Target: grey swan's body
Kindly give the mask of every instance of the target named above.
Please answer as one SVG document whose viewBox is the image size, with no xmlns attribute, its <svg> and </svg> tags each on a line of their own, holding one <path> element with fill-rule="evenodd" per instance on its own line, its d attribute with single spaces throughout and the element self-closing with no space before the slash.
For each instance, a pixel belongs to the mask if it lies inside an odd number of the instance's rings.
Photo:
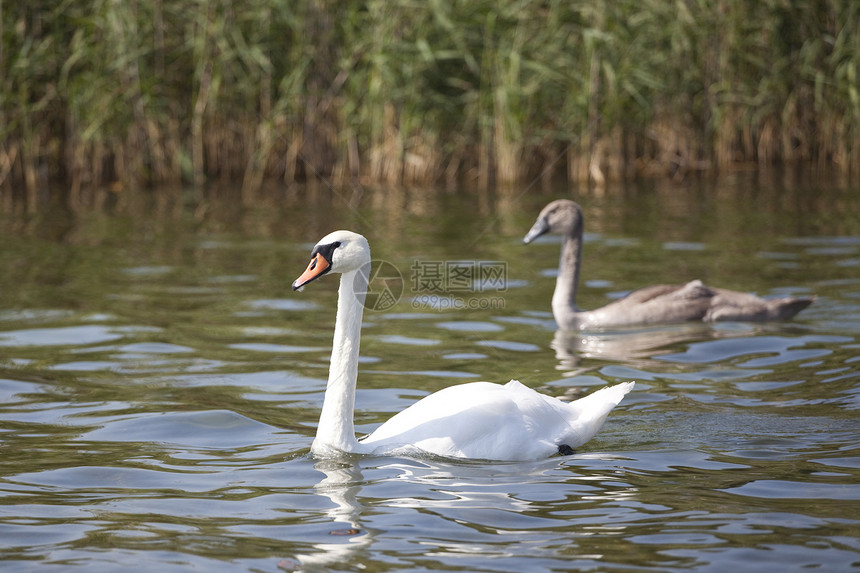
<svg viewBox="0 0 860 573">
<path fill-rule="evenodd" d="M 765 321 L 790 319 L 813 302 L 814 297 L 789 297 L 774 299 L 764 299 L 751 294 L 706 286 L 699 279 L 680 285 L 657 285 L 640 288 L 623 298 L 591 311 L 578 310 L 575 303 L 580 266 L 582 240 L 584 223 L 580 205 L 570 200 L 562 199 L 551 202 L 542 210 L 534 224 L 522 241 L 527 244 L 545 233 L 561 234 L 563 238 L 558 276 L 552 302 L 553 316 L 561 329 L 621 327 L 636 325 L 696 321 L 708 322 L 723 321 Z"/>
</svg>

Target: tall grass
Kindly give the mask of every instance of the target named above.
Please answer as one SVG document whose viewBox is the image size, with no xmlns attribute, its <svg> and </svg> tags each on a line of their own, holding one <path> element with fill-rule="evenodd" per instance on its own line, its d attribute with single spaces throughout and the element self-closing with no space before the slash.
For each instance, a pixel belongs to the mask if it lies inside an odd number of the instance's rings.
<svg viewBox="0 0 860 573">
<path fill-rule="evenodd" d="M 576 0 L 150 0 L 0 0 L 0 191 L 27 196 L 32 203 L 52 180 L 66 183 L 73 201 L 87 202 L 91 188 L 122 190 L 156 185 L 203 184 L 214 180 L 237 181 L 250 201 L 267 180 L 427 182 L 467 178 L 480 183 L 515 182 L 561 174 L 576 181 L 660 174 L 680 176 L 690 171 L 724 169 L 739 163 L 763 164 L 809 162 L 855 175 L 860 172 L 860 4 L 853 0 L 675 0 L 622 0 L 604 3 Z"/>
</svg>

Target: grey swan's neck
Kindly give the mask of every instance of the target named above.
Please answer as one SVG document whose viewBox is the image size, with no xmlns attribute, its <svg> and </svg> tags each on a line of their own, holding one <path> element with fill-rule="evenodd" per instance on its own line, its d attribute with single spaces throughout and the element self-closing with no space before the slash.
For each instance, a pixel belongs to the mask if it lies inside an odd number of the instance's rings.
<svg viewBox="0 0 860 573">
<path fill-rule="evenodd" d="M 576 305 L 576 298 L 580 269 L 580 259 L 583 234 L 581 224 L 563 235 L 563 239 L 556 285 L 552 300 L 552 309 L 554 317 L 559 326 L 563 328 L 570 328 L 576 325 L 579 312 Z"/>
</svg>

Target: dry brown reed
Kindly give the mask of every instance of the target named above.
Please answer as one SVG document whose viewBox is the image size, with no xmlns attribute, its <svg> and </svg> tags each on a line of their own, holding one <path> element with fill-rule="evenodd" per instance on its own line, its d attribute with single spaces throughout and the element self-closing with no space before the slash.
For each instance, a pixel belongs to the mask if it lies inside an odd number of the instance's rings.
<svg viewBox="0 0 860 573">
<path fill-rule="evenodd" d="M 338 183 L 517 183 L 562 173 L 568 180 L 595 182 L 646 175 L 681 177 L 692 171 L 728 169 L 737 164 L 811 163 L 860 176 L 860 8 L 854 0 L 785 3 L 621 1 L 617 3 L 512 1 L 441 2 L 300 0 L 218 0 L 53 2 L 0 3 L 0 191 L 35 206 L 52 181 L 64 183 L 73 202 L 86 202 L 87 188 L 105 188 L 114 193 L 160 185 L 204 184 L 216 181 L 241 182 L 242 198 L 251 202 L 268 179 L 288 183 L 318 179 Z"/>
</svg>

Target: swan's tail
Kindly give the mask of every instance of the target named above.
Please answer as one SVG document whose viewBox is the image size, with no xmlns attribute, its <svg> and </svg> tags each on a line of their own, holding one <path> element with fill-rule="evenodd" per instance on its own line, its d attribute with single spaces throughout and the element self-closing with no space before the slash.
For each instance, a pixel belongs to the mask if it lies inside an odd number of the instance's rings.
<svg viewBox="0 0 860 573">
<path fill-rule="evenodd" d="M 787 298 L 775 299 L 768 301 L 769 312 L 771 316 L 769 318 L 773 320 L 786 320 L 791 318 L 809 306 L 814 302 L 815 297 L 791 297 Z"/>
<path fill-rule="evenodd" d="M 606 407 L 606 413 L 616 406 L 623 398 L 627 394 L 636 386 L 634 380 L 609 387 L 605 387 L 592 393 L 585 397 L 577 400 L 570 405 L 579 407 L 581 404 L 584 410 L 600 410 Z"/>
<path fill-rule="evenodd" d="M 565 444 L 573 448 L 583 444 L 592 438 L 603 425 L 609 413 L 635 386 L 635 382 L 631 381 L 604 388 L 569 404 L 569 422 L 571 433 L 565 440 Z"/>
</svg>

